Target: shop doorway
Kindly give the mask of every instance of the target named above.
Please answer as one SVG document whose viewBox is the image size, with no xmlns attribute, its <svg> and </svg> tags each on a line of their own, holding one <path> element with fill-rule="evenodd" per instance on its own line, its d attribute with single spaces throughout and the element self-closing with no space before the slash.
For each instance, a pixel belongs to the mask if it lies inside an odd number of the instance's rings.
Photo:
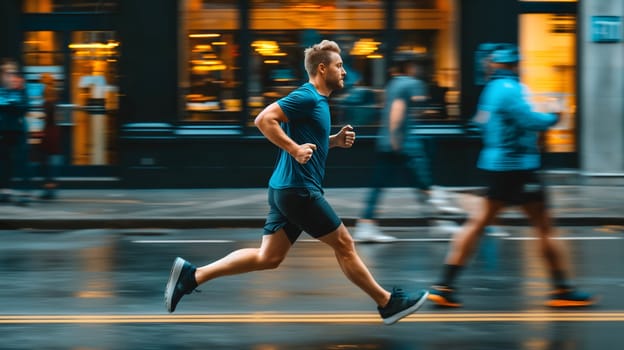
<svg viewBox="0 0 624 350">
<path fill-rule="evenodd" d="M 530 93 L 530 98 L 538 110 L 549 100 L 556 100 L 561 102 L 565 108 L 558 124 L 546 132 L 544 141 L 545 151 L 552 156 L 577 153 L 577 78 L 576 15 L 565 13 L 526 13 L 519 16 L 519 43 L 522 59 L 520 68 L 522 82 L 527 86 Z"/>
<path fill-rule="evenodd" d="M 64 164 L 71 166 L 82 166 L 95 165 L 99 166 L 116 165 L 117 155 L 115 137 L 118 106 L 118 77 L 117 68 L 119 53 L 119 44 L 114 31 L 28 31 L 24 33 L 23 54 L 24 71 L 31 103 L 31 109 L 28 116 L 32 144 L 37 145 L 37 136 L 43 128 L 42 104 L 43 100 L 43 85 L 40 78 L 45 72 L 52 75 L 58 92 L 57 109 L 57 122 L 63 130 L 62 137 Z"/>
</svg>

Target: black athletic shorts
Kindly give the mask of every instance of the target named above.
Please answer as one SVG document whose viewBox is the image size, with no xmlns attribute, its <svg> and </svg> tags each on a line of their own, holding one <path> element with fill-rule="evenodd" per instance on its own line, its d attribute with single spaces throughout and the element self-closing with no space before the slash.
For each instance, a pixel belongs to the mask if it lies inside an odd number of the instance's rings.
<svg viewBox="0 0 624 350">
<path fill-rule="evenodd" d="M 264 234 L 272 234 L 283 227 L 291 243 L 295 242 L 303 231 L 316 238 L 319 238 L 336 230 L 342 222 L 320 191 L 311 189 L 303 188 L 277 189 L 269 188 L 268 195 L 268 199 L 270 210 L 264 226 Z"/>
<path fill-rule="evenodd" d="M 544 186 L 536 171 L 537 170 L 522 170 L 518 171 L 485 171 L 487 180 L 487 189 L 486 198 L 494 200 L 501 201 L 509 205 L 520 205 L 528 203 L 541 202 L 545 202 L 546 196 Z"/>
</svg>

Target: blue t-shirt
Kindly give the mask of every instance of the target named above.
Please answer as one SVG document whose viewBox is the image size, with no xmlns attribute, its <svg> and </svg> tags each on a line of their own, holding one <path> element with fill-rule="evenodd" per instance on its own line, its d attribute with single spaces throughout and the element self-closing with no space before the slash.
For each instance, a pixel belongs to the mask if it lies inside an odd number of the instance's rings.
<svg viewBox="0 0 624 350">
<path fill-rule="evenodd" d="M 416 105 L 413 99 L 414 97 L 425 96 L 427 93 L 427 88 L 422 80 L 407 76 L 395 76 L 386 87 L 384 108 L 381 115 L 381 119 L 376 146 L 378 151 L 383 152 L 388 152 L 393 151 L 391 141 L 393 136 L 397 139 L 402 151 L 406 149 L 413 140 L 408 137 L 410 126 L 409 110 Z M 400 124 L 395 135 L 390 135 L 390 112 L 392 104 L 396 100 L 402 100 L 405 104 L 406 108 Z"/>
<path fill-rule="evenodd" d="M 311 143 L 317 146 L 310 160 L 305 164 L 299 164 L 292 156 L 282 149 L 279 150 L 278 159 L 274 170 L 269 182 L 269 186 L 274 189 L 297 188 L 310 188 L 322 191 L 322 184 L 324 177 L 327 156 L 329 149 L 329 141 L 331 122 L 328 98 L 319 94 L 311 83 L 306 83 L 277 102 L 289 120 L 288 124 L 282 122 L 281 127 L 289 137 L 299 144 Z"/>
</svg>

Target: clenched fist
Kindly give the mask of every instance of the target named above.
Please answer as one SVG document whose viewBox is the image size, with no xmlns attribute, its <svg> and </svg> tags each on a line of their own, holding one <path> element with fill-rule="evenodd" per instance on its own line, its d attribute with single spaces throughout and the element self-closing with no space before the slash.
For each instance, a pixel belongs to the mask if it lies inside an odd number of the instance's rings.
<svg viewBox="0 0 624 350">
<path fill-rule="evenodd" d="M 291 154 L 299 164 L 306 164 L 311 158 L 313 156 L 313 152 L 318 148 L 315 144 L 307 143 L 305 144 L 299 145 L 299 146 L 295 152 Z"/>
<path fill-rule="evenodd" d="M 338 133 L 333 136 L 334 146 L 344 148 L 348 148 L 352 147 L 355 141 L 356 135 L 354 130 L 351 125 L 344 125 Z"/>
</svg>

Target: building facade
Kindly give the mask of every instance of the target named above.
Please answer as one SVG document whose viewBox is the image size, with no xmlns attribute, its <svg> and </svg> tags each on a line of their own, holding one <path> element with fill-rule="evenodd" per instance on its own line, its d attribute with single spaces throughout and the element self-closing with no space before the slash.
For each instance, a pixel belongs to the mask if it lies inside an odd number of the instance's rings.
<svg viewBox="0 0 624 350">
<path fill-rule="evenodd" d="M 303 65 L 303 49 L 325 38 L 340 43 L 347 72 L 346 88 L 333 94 L 331 101 L 334 128 L 350 122 L 358 133 L 358 144 L 351 150 L 334 150 L 328 161 L 327 186 L 368 186 L 376 132 L 390 60 L 395 52 L 408 50 L 428 56 L 427 77 L 429 101 L 414 117 L 420 122 L 413 132 L 426 136 L 436 184 L 466 186 L 481 183 L 475 164 L 480 145 L 479 136 L 470 123 L 483 83 L 479 46 L 488 42 L 510 42 L 519 44 L 522 57 L 521 79 L 529 88 L 535 106 L 556 98 L 566 105 L 561 123 L 545 134 L 545 168 L 577 171 L 591 178 L 620 178 L 624 171 L 624 108 L 622 100 L 623 79 L 622 4 L 602 1 L 440 0 L 325 0 L 321 1 L 259 0 L 78 0 L 6 0 L 0 6 L 0 57 L 14 57 L 22 63 L 33 107 L 28 115 L 34 151 L 41 126 L 39 75 L 52 72 L 61 93 L 57 108 L 64 133 L 65 177 L 110 177 L 118 185 L 137 187 L 265 187 L 277 152 L 253 127 L 253 119 L 260 110 L 307 80 Z"/>
</svg>

